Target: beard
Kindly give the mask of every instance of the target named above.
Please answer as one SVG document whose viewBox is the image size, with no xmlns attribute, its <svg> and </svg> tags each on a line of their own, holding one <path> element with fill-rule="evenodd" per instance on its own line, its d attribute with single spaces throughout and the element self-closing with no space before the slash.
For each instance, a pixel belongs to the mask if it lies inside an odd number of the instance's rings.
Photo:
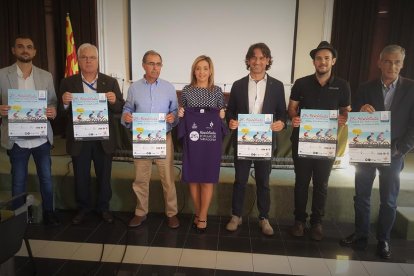
<svg viewBox="0 0 414 276">
<path fill-rule="evenodd" d="M 32 61 L 34 57 L 27 56 L 29 57 L 21 56 L 16 56 L 17 60 L 24 63 L 28 63 L 32 62 Z"/>
</svg>

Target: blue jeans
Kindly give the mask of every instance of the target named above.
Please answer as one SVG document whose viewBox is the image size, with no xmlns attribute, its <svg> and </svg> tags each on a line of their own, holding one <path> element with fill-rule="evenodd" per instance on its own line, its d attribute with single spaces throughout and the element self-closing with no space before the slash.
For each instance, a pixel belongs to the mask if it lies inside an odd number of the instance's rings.
<svg viewBox="0 0 414 276">
<path fill-rule="evenodd" d="M 53 211 L 53 189 L 51 175 L 51 161 L 50 152 L 51 146 L 49 142 L 47 142 L 39 146 L 31 149 L 19 147 L 15 142 L 13 148 L 7 151 L 11 165 L 12 187 L 12 197 L 26 192 L 27 188 L 28 164 L 30 155 L 32 155 L 35 163 L 40 185 L 40 190 L 42 198 L 42 203 L 43 211 Z M 20 201 L 16 202 L 16 206 L 20 206 L 24 203 L 21 199 Z"/>
<path fill-rule="evenodd" d="M 252 162 L 254 163 L 256 186 L 257 200 L 257 206 L 259 213 L 259 218 L 268 218 L 268 214 L 270 207 L 270 199 L 269 176 L 271 172 L 271 161 L 262 161 L 242 160 L 238 160 L 236 155 L 234 160 L 235 170 L 235 181 L 233 186 L 232 203 L 232 214 L 240 217 L 242 214 L 244 203 L 245 193 L 245 189 L 248 181 L 250 170 Z"/>
<path fill-rule="evenodd" d="M 398 158 L 392 158 L 390 166 L 377 167 L 367 164 L 362 164 L 356 165 L 355 182 L 355 194 L 354 198 L 355 218 L 355 231 L 356 237 L 368 237 L 370 230 L 370 200 L 373 183 L 376 176 L 376 170 L 379 170 L 379 182 L 380 204 L 377 233 L 377 240 L 382 241 L 390 241 L 390 234 L 395 221 L 397 204 L 397 199 L 400 187 L 400 173 L 404 165 L 403 157 Z"/>
</svg>

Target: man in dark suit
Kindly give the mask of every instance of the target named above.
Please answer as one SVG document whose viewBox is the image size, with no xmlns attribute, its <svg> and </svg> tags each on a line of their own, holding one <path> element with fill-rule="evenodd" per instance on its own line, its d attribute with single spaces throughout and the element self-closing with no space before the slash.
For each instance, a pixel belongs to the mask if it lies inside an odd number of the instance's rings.
<svg viewBox="0 0 414 276">
<path fill-rule="evenodd" d="M 284 129 L 286 116 L 286 104 L 283 84 L 279 81 L 269 76 L 266 72 L 271 66 L 273 61 L 270 50 L 266 44 L 262 43 L 258 43 L 250 46 L 246 55 L 245 60 L 246 68 L 250 71 L 249 75 L 235 82 L 232 87 L 227 108 L 226 119 L 231 130 L 236 130 L 239 124 L 238 119 L 238 114 L 273 114 L 273 122 L 271 126 L 272 131 L 276 132 Z M 232 205 L 232 216 L 226 227 L 227 231 L 236 231 L 238 226 L 242 224 L 242 213 L 244 201 L 246 185 L 248 181 L 251 164 L 254 163 L 256 184 L 257 188 L 257 205 L 259 212 L 259 225 L 264 235 L 273 235 L 274 231 L 268 220 L 268 214 L 270 206 L 270 199 L 269 176 L 271 172 L 271 161 L 238 160 L 237 155 L 237 131 L 233 131 L 233 146 L 235 150 L 234 164 L 235 168 L 235 181 L 233 186 Z"/>
<path fill-rule="evenodd" d="M 400 71 L 403 67 L 405 55 L 405 50 L 397 45 L 389 45 L 382 50 L 378 63 L 381 73 L 381 78 L 362 84 L 358 89 L 353 106 L 353 111 L 369 112 L 380 111 L 391 111 L 391 166 L 376 166 L 368 164 L 356 164 L 354 205 L 355 213 L 355 232 L 340 242 L 344 246 L 351 246 L 357 249 L 366 249 L 370 229 L 370 199 L 373 182 L 376 176 L 376 171 L 379 170 L 380 207 L 379 212 L 377 234 L 377 254 L 381 257 L 387 259 L 391 257 L 390 242 L 390 235 L 396 216 L 397 201 L 400 185 L 400 173 L 404 166 L 404 157 L 414 146 L 414 81 L 400 76 Z"/>
<path fill-rule="evenodd" d="M 94 162 L 95 172 L 97 180 L 99 193 L 96 208 L 104 220 L 109 223 L 113 223 L 113 217 L 109 210 L 109 201 L 112 195 L 110 179 L 111 179 L 112 155 L 115 149 L 115 129 L 111 119 L 116 114 L 121 114 L 124 103 L 117 80 L 113 78 L 98 72 L 98 50 L 94 45 L 88 44 L 82 44 L 78 50 L 80 73 L 62 80 L 60 87 L 60 92 L 62 96 L 63 110 L 68 119 L 66 131 L 66 149 L 72 158 L 78 209 L 78 213 L 72 220 L 72 224 L 81 224 L 85 216 L 91 209 L 90 185 L 91 179 L 90 173 L 92 160 Z M 74 139 L 72 108 L 72 93 L 105 93 L 108 103 L 109 127 L 109 139 L 105 140 L 98 140 L 80 141 Z"/>
</svg>

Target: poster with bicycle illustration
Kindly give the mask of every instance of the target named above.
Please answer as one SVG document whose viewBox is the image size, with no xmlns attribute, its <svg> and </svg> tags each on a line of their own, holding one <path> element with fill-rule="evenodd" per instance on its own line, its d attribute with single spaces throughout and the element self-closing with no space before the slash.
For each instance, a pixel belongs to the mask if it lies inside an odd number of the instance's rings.
<svg viewBox="0 0 414 276">
<path fill-rule="evenodd" d="M 30 137 L 47 137 L 47 119 L 46 115 L 47 101 L 47 90 L 34 90 L 8 89 L 8 105 L 12 107 L 8 110 L 8 118 L 9 128 L 8 132 L 10 139 L 15 140 Z"/>
<path fill-rule="evenodd" d="M 105 93 L 73 93 L 72 106 L 72 111 L 74 134 L 75 140 L 109 140 L 108 108 L 107 100 L 106 98 Z"/>
<path fill-rule="evenodd" d="M 306 109 L 301 109 L 301 121 L 299 133 L 298 155 L 301 157 L 324 159 L 334 159 L 336 155 L 337 138 L 338 124 L 337 120 L 338 114 L 338 110 L 328 110 Z"/>
<path fill-rule="evenodd" d="M 238 120 L 239 124 L 238 128 L 237 145 L 237 159 L 260 160 L 271 160 L 272 156 L 272 132 L 270 127 L 273 121 L 273 114 L 238 114 Z"/>
<path fill-rule="evenodd" d="M 365 112 L 352 112 L 348 114 L 348 139 L 350 164 L 361 163 L 370 163 L 380 165 L 389 165 L 391 161 L 391 128 L 390 124 L 391 116 L 390 111 L 380 111 L 371 113 Z"/>
<path fill-rule="evenodd" d="M 132 138 L 133 157 L 137 159 L 154 158 L 166 158 L 166 142 L 167 138 L 165 113 L 133 113 Z"/>
</svg>

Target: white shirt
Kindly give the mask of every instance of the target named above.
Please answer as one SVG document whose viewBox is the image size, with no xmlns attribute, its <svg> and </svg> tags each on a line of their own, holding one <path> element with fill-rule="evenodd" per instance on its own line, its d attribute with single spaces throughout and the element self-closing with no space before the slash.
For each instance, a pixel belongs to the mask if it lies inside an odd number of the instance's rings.
<svg viewBox="0 0 414 276">
<path fill-rule="evenodd" d="M 88 82 L 84 77 L 83 74 L 81 74 L 82 78 L 82 86 L 83 84 L 84 93 L 97 93 L 96 88 L 97 90 L 97 85 L 98 73 L 95 78 L 92 82 Z M 91 86 L 96 90 L 91 89 L 90 86 Z"/>
<path fill-rule="evenodd" d="M 17 68 L 18 89 L 35 90 L 35 85 L 33 75 L 33 68 L 29 76 L 25 79 L 23 77 L 23 73 L 19 67 L 18 65 Z M 19 147 L 24 148 L 34 148 L 39 146 L 47 142 L 47 138 L 27 138 L 20 140 L 16 140 L 15 142 Z"/>
<path fill-rule="evenodd" d="M 262 112 L 263 103 L 266 89 L 267 78 L 267 74 L 266 73 L 264 77 L 262 80 L 258 81 L 254 80 L 249 74 L 248 94 L 249 104 L 249 113 L 252 114 L 261 114 Z"/>
</svg>

